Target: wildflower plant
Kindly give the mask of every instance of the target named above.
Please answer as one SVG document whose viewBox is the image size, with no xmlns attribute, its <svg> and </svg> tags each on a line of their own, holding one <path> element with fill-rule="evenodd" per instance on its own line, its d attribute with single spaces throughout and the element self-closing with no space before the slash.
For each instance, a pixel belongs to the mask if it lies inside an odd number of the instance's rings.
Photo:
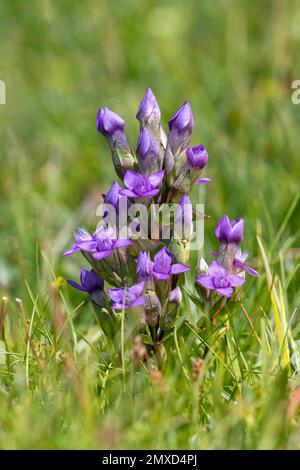
<svg viewBox="0 0 300 470">
<path fill-rule="evenodd" d="M 240 246 L 244 233 L 244 219 L 231 220 L 225 214 L 216 225 L 215 234 L 220 244 L 218 251 L 213 253 L 216 258 L 209 266 L 202 257 L 198 262 L 196 273 L 191 273 L 189 261 L 195 221 L 199 215 L 193 208 L 189 195 L 194 184 L 204 184 L 212 180 L 201 175 L 208 162 L 208 152 L 204 145 L 189 146 L 195 123 L 191 107 L 186 101 L 169 121 L 169 132 L 167 136 L 161 125 L 161 112 L 152 90 L 148 88 L 136 115 L 140 125 L 140 132 L 135 153 L 128 142 L 125 132 L 125 121 L 108 108 L 100 108 L 96 118 L 96 128 L 106 139 L 111 151 L 114 169 L 121 182 L 113 181 L 104 198 L 101 213 L 101 222 L 92 234 L 82 228 L 75 230 L 73 246 L 64 255 L 71 255 L 80 251 L 91 266 L 91 270 L 82 269 L 80 284 L 70 280 L 69 284 L 76 289 L 89 295 L 99 320 L 100 325 L 109 342 L 116 347 L 115 358 L 119 357 L 120 341 L 124 342 L 124 322 L 135 319 L 135 331 L 140 341 L 144 341 L 143 357 L 147 366 L 155 355 L 159 368 L 163 367 L 164 353 L 163 343 L 166 337 L 171 338 L 176 328 L 184 324 L 187 295 L 212 319 L 217 307 L 219 313 L 226 305 L 239 299 L 247 274 L 258 276 L 257 272 L 246 263 L 249 254 L 241 251 Z M 168 221 L 160 220 L 158 213 L 164 207 L 175 209 Z M 185 279 L 186 273 L 194 278 L 196 295 L 191 293 L 191 288 Z"/>
</svg>

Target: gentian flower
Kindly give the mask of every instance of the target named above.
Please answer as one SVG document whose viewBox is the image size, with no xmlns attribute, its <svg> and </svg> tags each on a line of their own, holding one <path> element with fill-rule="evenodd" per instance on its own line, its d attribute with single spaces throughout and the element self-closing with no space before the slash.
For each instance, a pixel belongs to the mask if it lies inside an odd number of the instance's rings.
<svg viewBox="0 0 300 470">
<path fill-rule="evenodd" d="M 111 227 L 106 228 L 102 226 L 95 231 L 92 237 L 89 235 L 90 238 L 82 241 L 76 241 L 71 250 L 65 253 L 65 255 L 71 254 L 75 252 L 80 250 L 84 251 L 91 252 L 93 257 L 98 260 L 105 258 L 111 254 L 113 250 L 117 248 L 126 247 L 133 244 L 130 240 L 124 239 L 117 239 L 117 235 L 115 229 Z"/>
<path fill-rule="evenodd" d="M 152 88 L 147 88 L 146 92 L 140 104 L 136 117 L 140 123 L 142 129 L 148 124 L 152 127 L 154 123 L 159 124 L 160 122 L 161 114 L 159 106 L 154 94 L 151 89 Z"/>
<path fill-rule="evenodd" d="M 67 281 L 71 286 L 80 291 L 89 293 L 90 295 L 96 292 L 103 290 L 104 286 L 104 281 L 100 278 L 98 276 L 93 270 L 81 269 L 80 280 L 80 285 L 72 280 L 67 280 Z"/>
<path fill-rule="evenodd" d="M 168 297 L 168 301 L 169 303 L 173 303 L 179 305 L 181 304 L 182 300 L 182 294 L 181 290 L 178 286 L 170 292 Z"/>
<path fill-rule="evenodd" d="M 119 116 L 115 113 L 111 111 L 108 107 L 99 109 L 96 118 L 96 127 L 100 134 L 112 136 L 117 130 L 123 132 L 125 125 L 125 121 Z"/>
<path fill-rule="evenodd" d="M 183 273 L 191 269 L 185 265 L 180 263 L 172 264 L 172 256 L 169 250 L 164 247 L 154 256 L 153 272 L 153 276 L 158 280 L 167 280 L 171 275 L 175 275 Z"/>
<path fill-rule="evenodd" d="M 108 290 L 109 296 L 114 303 L 112 307 L 116 310 L 121 310 L 126 309 L 132 307 L 136 307 L 145 305 L 145 299 L 141 292 L 143 292 L 145 283 L 142 281 L 132 286 L 125 288 L 111 288 Z"/>
<path fill-rule="evenodd" d="M 153 262 L 151 261 L 150 254 L 149 252 L 144 252 L 140 251 L 137 260 L 137 266 L 136 273 L 139 281 L 144 280 L 151 280 L 152 278 L 152 274 Z"/>
<path fill-rule="evenodd" d="M 66 256 L 70 255 L 79 251 L 83 248 L 79 247 L 85 242 L 88 242 L 92 240 L 92 237 L 89 232 L 85 229 L 81 227 L 80 226 L 74 233 L 75 242 L 73 244 L 71 249 L 64 252 L 64 256 Z"/>
<path fill-rule="evenodd" d="M 140 169 L 147 174 L 151 174 L 154 171 L 158 169 L 159 165 L 158 159 L 159 153 L 159 147 L 157 143 L 153 138 L 150 132 L 149 132 L 145 126 L 141 131 L 138 140 L 136 152 L 138 157 Z"/>
<path fill-rule="evenodd" d="M 191 136 L 194 125 L 194 120 L 192 110 L 188 102 L 185 102 L 178 111 L 174 115 L 169 122 L 170 138 L 176 140 L 181 137 L 186 136 Z"/>
<path fill-rule="evenodd" d="M 235 254 L 235 255 L 233 263 L 233 267 L 235 271 L 245 271 L 249 274 L 255 277 L 259 277 L 259 273 L 244 262 L 249 258 L 249 253 L 246 251 L 242 252 L 239 248 Z"/>
<path fill-rule="evenodd" d="M 208 267 L 208 275 L 201 275 L 197 278 L 196 282 L 207 289 L 214 290 L 219 294 L 228 298 L 232 296 L 235 287 L 241 286 L 245 281 L 245 279 L 235 274 L 230 274 L 219 262 L 213 261 Z"/>
<path fill-rule="evenodd" d="M 239 245 L 243 238 L 244 226 L 244 219 L 240 218 L 231 221 L 227 215 L 224 215 L 218 222 L 215 230 L 215 234 L 221 243 L 228 244 L 232 244 Z"/>
<path fill-rule="evenodd" d="M 153 197 L 159 193 L 161 189 L 157 188 L 161 183 L 164 175 L 164 170 L 160 171 L 149 176 L 144 176 L 129 170 L 125 174 L 124 179 L 124 183 L 127 189 L 120 189 L 119 194 L 129 197 L 139 198 L 144 197 Z"/>
<path fill-rule="evenodd" d="M 110 147 L 114 165 L 116 172 L 121 179 L 127 170 L 134 168 L 136 161 L 131 149 L 124 131 L 125 123 L 123 119 L 107 107 L 105 108 L 99 108 L 96 119 L 96 125 L 98 132 L 105 136 Z"/>
<path fill-rule="evenodd" d="M 189 166 L 194 169 L 201 170 L 207 165 L 208 159 L 208 154 L 205 146 L 203 145 L 197 145 L 199 146 L 192 147 L 188 147 L 186 153 Z"/>
<path fill-rule="evenodd" d="M 182 106 L 174 115 L 169 122 L 169 133 L 165 155 L 164 165 L 166 170 L 166 174 L 169 175 L 174 167 L 175 160 L 187 147 L 189 143 L 194 125 L 194 120 L 192 111 L 190 105 L 186 101 Z"/>
</svg>

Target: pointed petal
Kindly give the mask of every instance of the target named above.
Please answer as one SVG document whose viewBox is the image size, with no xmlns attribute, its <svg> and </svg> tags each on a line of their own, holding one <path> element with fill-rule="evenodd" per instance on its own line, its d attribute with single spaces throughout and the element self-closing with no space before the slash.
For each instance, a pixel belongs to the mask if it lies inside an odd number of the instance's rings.
<svg viewBox="0 0 300 470">
<path fill-rule="evenodd" d="M 141 176 L 137 173 L 130 170 L 127 170 L 125 174 L 123 180 L 124 183 L 127 188 L 132 190 L 133 189 L 134 189 L 136 183 L 140 178 Z"/>
<path fill-rule="evenodd" d="M 100 253 L 100 251 L 93 253 L 93 258 L 98 259 L 96 260 L 100 260 L 104 258 L 105 258 L 111 254 L 112 250 L 104 250 L 106 251 L 101 251 Z"/>
<path fill-rule="evenodd" d="M 173 275 L 180 274 L 186 272 L 190 270 L 190 267 L 179 263 L 178 263 L 171 266 L 171 274 L 175 274 Z"/>
<path fill-rule="evenodd" d="M 208 289 L 214 289 L 214 285 L 212 279 L 209 275 L 202 275 L 198 277 L 196 281 L 197 283 Z"/>
<path fill-rule="evenodd" d="M 119 194 L 123 196 L 130 197 L 138 197 L 138 195 L 133 191 L 129 189 L 121 189 L 120 191 L 119 189 Z"/>
<path fill-rule="evenodd" d="M 241 286 L 245 281 L 245 279 L 237 275 L 233 274 L 229 274 L 227 277 L 228 280 L 231 286 L 235 287 L 237 286 Z"/>
<path fill-rule="evenodd" d="M 78 290 L 83 292 L 87 292 L 87 290 L 85 289 L 77 283 L 75 281 L 71 280 L 67 280 L 68 283 L 73 287 Z"/>
<path fill-rule="evenodd" d="M 148 178 L 152 187 L 156 187 L 161 183 L 164 176 L 165 171 L 163 170 L 160 171 L 153 174 Z"/>
<path fill-rule="evenodd" d="M 219 294 L 228 298 L 230 298 L 233 292 L 233 288 L 231 287 L 225 287 L 223 288 L 217 288 L 215 289 Z"/>
<path fill-rule="evenodd" d="M 145 300 L 144 296 L 142 296 L 138 298 L 129 306 L 132 307 L 136 307 L 145 305 Z"/>
<path fill-rule="evenodd" d="M 115 242 L 114 247 L 115 248 L 126 247 L 132 245 L 133 243 L 133 242 L 127 239 L 119 239 Z"/>
</svg>

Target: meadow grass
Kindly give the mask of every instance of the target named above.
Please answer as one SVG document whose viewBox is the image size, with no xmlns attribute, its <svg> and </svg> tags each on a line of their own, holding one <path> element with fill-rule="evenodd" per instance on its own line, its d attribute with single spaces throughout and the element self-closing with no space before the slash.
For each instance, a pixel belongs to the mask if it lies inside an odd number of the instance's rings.
<svg viewBox="0 0 300 470">
<path fill-rule="evenodd" d="M 0 105 L 1 165 L 0 209 L 1 216 L 0 289 L 2 308 L 0 315 L 0 448 L 144 448 L 267 449 L 300 448 L 298 404 L 300 400 L 300 352 L 299 301 L 300 295 L 299 194 L 300 107 L 291 103 L 291 81 L 300 78 L 298 55 L 300 10 L 296 1 L 179 1 L 126 0 L 119 2 L 89 0 L 85 2 L 33 0 L 29 8 L 27 2 L 1 2 L 0 79 L 6 81 L 6 105 Z M 192 144 L 203 143 L 208 147 L 209 163 L 206 172 L 215 182 L 193 200 L 205 203 L 205 212 L 210 215 L 205 226 L 205 246 L 201 253 L 208 261 L 215 246 L 213 227 L 222 214 L 246 217 L 245 247 L 251 252 L 261 278 L 248 280 L 242 300 L 219 317 L 213 330 L 203 339 L 201 324 L 206 315 L 193 300 L 193 278 L 186 276 L 185 319 L 177 324 L 175 343 L 164 342 L 169 355 L 162 374 L 141 367 L 134 369 L 130 355 L 135 318 L 125 318 L 125 346 L 123 366 L 111 361 L 108 344 L 99 327 L 92 308 L 83 296 L 66 285 L 65 278 L 77 279 L 82 258 L 62 259 L 62 253 L 71 243 L 73 229 L 83 223 L 89 228 L 95 227 L 97 206 L 111 182 L 113 171 L 108 148 L 95 129 L 94 119 L 99 106 L 108 105 L 126 119 L 129 138 L 134 147 L 139 129 L 134 117 L 140 100 L 149 85 L 154 91 L 162 108 L 164 125 L 185 99 L 192 103 L 196 124 Z M 205 347 L 209 350 L 199 371 L 194 362 L 203 357 Z"/>
</svg>

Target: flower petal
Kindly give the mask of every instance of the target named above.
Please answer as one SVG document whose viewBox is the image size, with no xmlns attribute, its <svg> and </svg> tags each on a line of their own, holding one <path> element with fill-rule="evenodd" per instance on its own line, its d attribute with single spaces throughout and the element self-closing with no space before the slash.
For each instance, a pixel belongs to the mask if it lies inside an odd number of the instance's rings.
<svg viewBox="0 0 300 470">
<path fill-rule="evenodd" d="M 233 288 L 231 287 L 224 287 L 222 288 L 217 288 L 215 289 L 219 294 L 228 298 L 230 298 L 233 293 Z"/>
<path fill-rule="evenodd" d="M 153 276 L 158 280 L 165 280 L 169 279 L 170 275 L 169 274 L 161 273 L 153 271 Z"/>
<path fill-rule="evenodd" d="M 223 265 L 216 261 L 213 261 L 208 267 L 208 269 L 209 275 L 213 276 L 223 274 L 223 275 L 226 274 L 226 270 Z"/>
<path fill-rule="evenodd" d="M 171 267 L 171 271 L 170 269 L 171 274 L 175 274 L 174 275 L 183 273 L 190 270 L 190 267 L 183 264 L 177 263 L 178 264 L 173 264 Z"/>
<path fill-rule="evenodd" d="M 196 281 L 197 283 L 208 289 L 214 289 L 214 285 L 212 279 L 209 275 L 202 275 L 198 277 Z"/>
<path fill-rule="evenodd" d="M 122 304 L 124 296 L 124 289 L 120 288 L 110 288 L 109 287 L 108 292 L 110 299 L 116 302 L 118 302 Z"/>
<path fill-rule="evenodd" d="M 142 281 L 132 286 L 128 289 L 132 295 L 133 294 L 136 297 L 140 297 L 144 289 L 145 283 L 146 282 Z"/>
<path fill-rule="evenodd" d="M 68 256 L 81 250 L 79 249 L 81 248 L 78 248 L 77 244 L 73 244 L 72 248 L 71 249 L 64 252 L 63 255 L 64 256 Z"/>
<path fill-rule="evenodd" d="M 149 181 L 152 187 L 156 187 L 161 183 L 164 176 L 165 171 L 163 170 L 160 171 L 155 173 L 149 176 Z"/>
<path fill-rule="evenodd" d="M 132 245 L 133 243 L 133 242 L 127 239 L 123 239 L 119 238 L 121 239 L 117 239 L 114 245 L 114 248 L 126 247 Z"/>
<path fill-rule="evenodd" d="M 194 182 L 197 184 L 204 184 L 214 181 L 210 178 L 201 178 L 197 180 Z"/>
<path fill-rule="evenodd" d="M 142 176 L 137 173 L 130 170 L 127 170 L 124 176 L 123 181 L 124 183 L 127 188 L 133 190 L 137 181 L 141 178 L 141 177 Z"/>
<path fill-rule="evenodd" d="M 87 292 L 87 290 L 74 281 L 72 280 L 67 280 L 68 283 L 73 287 L 78 290 L 83 292 Z"/>
<path fill-rule="evenodd" d="M 119 189 L 119 194 L 123 196 L 130 197 L 138 197 L 138 195 L 133 191 L 129 189 L 121 189 L 120 191 Z"/>
<path fill-rule="evenodd" d="M 97 243 L 95 241 L 91 240 L 92 241 L 82 241 L 77 243 L 77 245 L 80 250 L 87 251 L 92 251 L 96 250 L 97 246 Z"/>
<path fill-rule="evenodd" d="M 137 197 L 153 197 L 159 193 L 160 191 L 160 189 L 152 189 L 154 190 L 144 192 L 142 195 L 136 196 Z"/>
<path fill-rule="evenodd" d="M 245 279 L 237 275 L 233 274 L 229 274 L 228 273 L 227 278 L 231 286 L 235 287 L 237 286 L 241 286 L 245 281 Z"/>
<path fill-rule="evenodd" d="M 100 260 L 104 258 L 105 258 L 111 254 L 112 250 L 107 250 L 103 251 L 98 251 L 94 253 L 93 254 L 93 258 L 98 259 L 96 260 Z"/>
<path fill-rule="evenodd" d="M 132 307 L 136 307 L 145 305 L 145 300 L 144 296 L 142 296 L 138 298 L 129 306 Z"/>
</svg>

